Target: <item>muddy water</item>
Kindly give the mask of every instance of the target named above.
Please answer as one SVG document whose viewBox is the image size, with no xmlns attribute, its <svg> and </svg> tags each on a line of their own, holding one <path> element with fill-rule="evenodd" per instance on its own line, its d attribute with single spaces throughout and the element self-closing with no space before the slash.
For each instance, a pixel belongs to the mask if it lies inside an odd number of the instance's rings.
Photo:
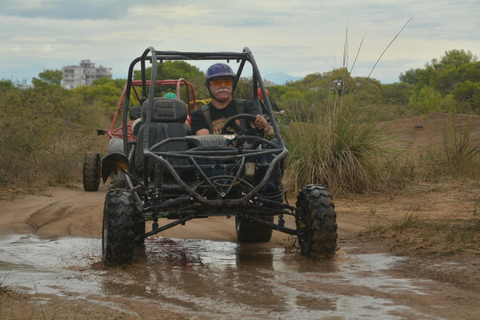
<svg viewBox="0 0 480 320">
<path fill-rule="evenodd" d="M 431 318 L 401 302 L 400 297 L 407 295 L 424 295 L 423 282 L 391 277 L 388 272 L 400 258 L 381 254 L 352 255 L 352 249 L 340 250 L 333 260 L 312 262 L 296 253 L 285 253 L 283 248 L 265 248 L 260 245 L 248 245 L 216 241 L 151 238 L 135 252 L 135 260 L 132 266 L 109 269 L 102 267 L 100 262 L 101 240 L 84 238 L 64 238 L 56 240 L 42 240 L 32 235 L 15 235 L 0 238 L 0 282 L 13 288 L 36 294 L 46 293 L 66 297 L 74 297 L 100 304 L 96 297 L 105 295 L 153 302 L 173 311 L 197 316 L 212 316 L 216 318 L 229 318 L 233 315 L 254 319 L 273 318 L 317 319 L 327 317 L 346 319 L 382 319 Z M 103 307 L 117 310 L 122 307 L 109 302 Z M 128 313 L 135 314 L 135 310 L 123 310 Z"/>
</svg>

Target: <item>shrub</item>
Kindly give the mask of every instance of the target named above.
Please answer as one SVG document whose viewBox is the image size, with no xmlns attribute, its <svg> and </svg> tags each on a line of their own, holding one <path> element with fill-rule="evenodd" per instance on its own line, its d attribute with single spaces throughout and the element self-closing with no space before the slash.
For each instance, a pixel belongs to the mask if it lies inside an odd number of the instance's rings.
<svg viewBox="0 0 480 320">
<path fill-rule="evenodd" d="M 52 184 L 70 182 L 75 175 L 80 176 L 83 154 L 96 141 L 94 128 L 100 126 L 104 117 L 101 109 L 96 103 L 84 104 L 79 96 L 74 94 L 59 87 L 51 88 L 45 90 L 23 89 L 16 86 L 0 91 L 0 142 L 2 149 L 0 156 L 0 188 L 12 184 L 48 183 Z"/>
<path fill-rule="evenodd" d="M 420 153 L 411 166 L 411 180 L 422 181 L 432 181 L 436 182 L 445 179 L 455 179 L 459 178 L 466 179 L 477 179 L 480 174 L 480 149 L 477 144 L 471 141 L 472 136 L 471 133 L 472 128 L 470 124 L 459 121 L 457 115 L 453 114 L 445 117 L 443 130 L 439 133 L 444 137 L 441 145 L 433 145 L 428 147 Z"/>
<path fill-rule="evenodd" d="M 375 119 L 359 121 L 361 110 L 346 104 L 340 99 L 333 98 L 325 101 L 326 107 L 322 110 L 317 109 L 310 121 L 306 123 L 294 121 L 284 130 L 283 134 L 289 148 L 289 155 L 287 163 L 288 176 L 293 177 L 291 184 L 296 191 L 304 185 L 317 183 L 328 187 L 332 193 L 343 192 L 361 193 L 380 189 L 384 183 L 386 159 L 387 155 L 394 150 L 386 145 L 392 139 L 383 133 L 383 127 L 378 126 Z"/>
</svg>

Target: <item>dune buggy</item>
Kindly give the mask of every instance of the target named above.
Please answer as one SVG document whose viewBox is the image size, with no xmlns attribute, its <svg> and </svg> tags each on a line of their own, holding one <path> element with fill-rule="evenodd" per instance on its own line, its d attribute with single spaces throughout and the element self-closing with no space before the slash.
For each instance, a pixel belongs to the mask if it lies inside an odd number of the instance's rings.
<svg viewBox="0 0 480 320">
<path fill-rule="evenodd" d="M 135 245 L 142 244 L 146 238 L 178 225 L 183 225 L 191 220 L 216 216 L 235 217 L 237 238 L 239 242 L 268 242 L 275 230 L 298 237 L 299 248 L 304 255 L 332 257 L 336 250 L 337 232 L 336 215 L 331 196 L 326 188 L 316 184 L 304 186 L 299 192 L 295 206 L 288 204 L 286 193 L 281 182 L 287 154 L 287 149 L 270 103 L 266 101 L 267 114 L 276 137 L 274 141 L 266 139 L 263 132 L 238 125 L 241 119 L 252 120 L 253 115 L 240 113 L 226 122 L 222 134 L 194 136 L 185 123 L 191 104 L 179 99 L 166 99 L 155 96 L 155 91 L 158 64 L 168 60 L 212 60 L 236 64 L 236 84 L 246 69 L 252 70 L 251 90 L 255 102 L 260 106 L 256 89 L 260 88 L 264 95 L 266 90 L 251 51 L 247 47 L 241 52 L 192 52 L 158 51 L 150 47 L 130 64 L 123 113 L 123 128 L 128 128 L 129 100 L 134 83 L 131 79 L 135 67 L 139 62 L 142 73 L 141 118 L 137 139 L 131 141 L 128 137 L 128 130 L 122 130 L 123 135 L 102 161 L 102 174 L 104 183 L 111 175 L 117 177 L 106 194 L 103 219 L 102 258 L 105 265 L 117 265 L 132 262 Z M 145 79 L 146 64 L 151 66 L 151 79 Z M 290 227 L 285 223 L 287 215 L 293 217 L 295 221 Z"/>
<path fill-rule="evenodd" d="M 107 135 L 110 139 L 109 151 L 113 145 L 120 143 L 123 138 L 123 124 L 119 117 L 123 111 L 122 107 L 124 104 L 127 88 L 130 85 L 129 91 L 134 99 L 129 98 L 130 104 L 135 106 L 129 108 L 128 115 L 129 120 L 126 127 L 127 140 L 132 143 L 136 138 L 132 131 L 132 127 L 141 121 L 140 107 L 145 100 L 139 92 L 142 88 L 142 85 L 150 86 L 150 80 L 145 81 L 139 80 L 133 80 L 128 84 L 126 84 L 118 101 L 116 110 L 111 123 L 109 130 L 97 129 L 97 135 Z M 84 155 L 83 168 L 83 186 L 85 191 L 97 191 L 102 178 L 101 169 L 101 162 L 100 153 L 93 151 L 89 151 Z M 196 110 L 196 102 L 195 91 L 192 84 L 181 78 L 177 79 L 155 80 L 155 86 L 165 88 L 175 88 L 175 93 L 178 98 L 183 97 L 188 101 L 193 109 Z M 190 117 L 190 109 L 187 117 Z"/>
</svg>

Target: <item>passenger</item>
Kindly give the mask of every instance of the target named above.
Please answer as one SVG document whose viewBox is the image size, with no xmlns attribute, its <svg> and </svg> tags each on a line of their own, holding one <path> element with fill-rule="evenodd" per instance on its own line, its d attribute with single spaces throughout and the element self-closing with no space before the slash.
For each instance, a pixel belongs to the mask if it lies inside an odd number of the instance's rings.
<svg viewBox="0 0 480 320">
<path fill-rule="evenodd" d="M 177 99 L 177 95 L 176 94 L 172 92 L 168 92 L 168 93 L 164 95 L 164 98 L 175 99 Z"/>
<path fill-rule="evenodd" d="M 164 95 L 164 98 L 171 99 L 178 99 L 178 98 L 176 94 L 172 92 L 169 92 Z M 190 123 L 191 121 L 190 116 L 191 115 L 187 114 L 187 117 L 184 123 L 184 125 L 186 125 L 190 130 Z"/>
<path fill-rule="evenodd" d="M 222 127 L 229 118 L 238 114 L 238 105 L 240 102 L 232 97 L 233 85 L 235 78 L 235 74 L 227 64 L 222 63 L 218 63 L 209 67 L 206 74 L 205 83 L 212 99 L 210 103 L 192 113 L 191 126 L 192 132 L 198 135 L 202 135 L 216 133 L 221 133 Z M 252 101 L 246 100 L 242 100 L 243 108 L 243 113 L 247 113 L 257 116 L 253 124 L 260 130 L 265 129 L 267 125 L 267 121 L 260 111 L 256 104 Z"/>
<path fill-rule="evenodd" d="M 282 115 L 285 115 L 285 110 L 281 109 L 270 97 L 268 90 L 265 90 L 267 95 L 267 97 L 271 105 L 273 111 L 278 113 Z M 262 108 L 265 114 L 267 114 L 265 100 L 263 96 L 263 94 L 260 88 L 257 91 L 258 95 L 261 100 L 260 101 L 262 105 Z"/>
</svg>

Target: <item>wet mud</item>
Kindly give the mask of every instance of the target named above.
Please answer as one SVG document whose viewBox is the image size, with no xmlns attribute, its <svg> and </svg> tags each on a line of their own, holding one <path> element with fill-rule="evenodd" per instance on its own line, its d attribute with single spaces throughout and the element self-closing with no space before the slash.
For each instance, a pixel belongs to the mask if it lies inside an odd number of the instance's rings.
<svg viewBox="0 0 480 320">
<path fill-rule="evenodd" d="M 391 274 L 396 264 L 407 259 L 383 254 L 352 254 L 353 248 L 345 248 L 338 251 L 334 260 L 313 261 L 293 252 L 287 252 L 282 248 L 263 248 L 255 244 L 238 244 L 233 242 L 168 238 L 148 238 L 143 246 L 136 248 L 133 264 L 125 267 L 105 268 L 101 262 L 101 240 L 85 238 L 62 238 L 54 240 L 43 240 L 33 235 L 8 235 L 0 238 L 0 279 L 4 285 L 32 294 L 40 295 L 44 294 L 81 299 L 113 310 L 135 315 L 135 310 L 122 310 L 123 306 L 113 300 L 106 302 L 98 297 L 114 297 L 151 303 L 171 311 L 196 317 L 229 318 L 235 314 L 249 319 L 279 318 L 317 319 L 321 318 L 360 319 L 377 319 L 434 318 L 423 311 L 410 306 L 405 296 L 419 296 L 429 295 L 426 286 L 430 281 L 418 279 L 400 278 Z"/>
</svg>

